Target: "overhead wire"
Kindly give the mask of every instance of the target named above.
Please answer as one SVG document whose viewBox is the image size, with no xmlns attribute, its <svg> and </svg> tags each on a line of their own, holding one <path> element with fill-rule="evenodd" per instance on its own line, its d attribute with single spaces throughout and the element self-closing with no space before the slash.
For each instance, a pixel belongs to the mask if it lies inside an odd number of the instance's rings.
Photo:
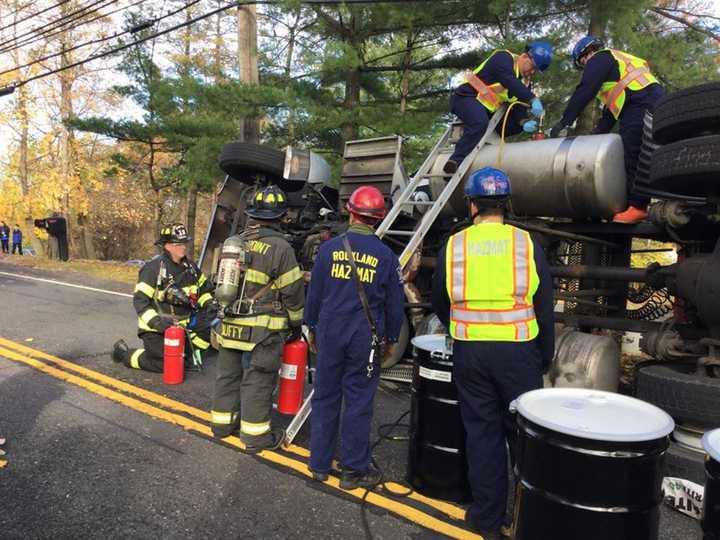
<svg viewBox="0 0 720 540">
<path fill-rule="evenodd" d="M 56 30 L 65 26 L 110 5 L 118 2 L 118 0 L 94 0 L 92 3 L 73 12 L 65 14 L 61 17 L 46 24 L 34 27 L 22 33 L 4 41 L 0 42 L 0 53 L 9 51 L 19 47 L 27 45 L 30 42 L 35 41 L 49 32 Z M 105 4 L 96 8 L 97 4 Z M 17 43 L 22 39 L 24 43 Z"/>
<path fill-rule="evenodd" d="M 47 40 L 52 37 L 59 34 L 77 29 L 81 26 L 86 25 L 101 19 L 106 18 L 116 13 L 129 9 L 131 9 L 149 0 L 137 0 L 136 2 L 113 10 L 105 13 L 101 13 L 93 18 L 84 20 L 79 24 L 68 29 L 61 28 L 50 33 L 37 36 L 32 36 L 24 43 L 7 48 L 5 51 L 0 50 L 0 53 L 7 52 L 26 46 L 41 40 Z"/>
<path fill-rule="evenodd" d="M 61 1 L 53 5 L 38 12 L 33 13 L 25 17 L 18 20 L 13 21 L 13 23 L 7 25 L 0 28 L 0 32 L 7 29 L 17 25 L 27 20 L 42 14 L 53 9 L 62 5 L 70 1 L 71 0 L 61 0 Z M 8 16 L 13 17 L 25 9 L 26 8 L 20 8 Z"/>
<path fill-rule="evenodd" d="M 130 28 L 106 37 L 100 38 L 82 43 L 55 53 L 51 54 L 45 56 L 15 67 L 0 71 L 0 76 L 10 72 L 37 64 L 61 55 L 87 46 L 96 44 L 118 38 L 126 34 L 132 33 L 136 30 Z M 175 10 L 162 15 L 157 18 L 152 20 L 153 25 L 167 18 L 175 15 L 189 8 L 203 0 L 191 0 L 186 4 Z M 136 4 L 142 3 L 147 0 L 139 0 Z"/>
</svg>

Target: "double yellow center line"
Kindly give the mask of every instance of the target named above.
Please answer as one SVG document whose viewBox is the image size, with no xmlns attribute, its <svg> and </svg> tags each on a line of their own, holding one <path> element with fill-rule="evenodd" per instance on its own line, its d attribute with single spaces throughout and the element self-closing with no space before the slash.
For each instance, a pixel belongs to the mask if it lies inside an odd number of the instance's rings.
<svg viewBox="0 0 720 540">
<path fill-rule="evenodd" d="M 191 406 L 119 380 L 68 361 L 10 340 L 0 337 L 0 356 L 13 361 L 24 364 L 56 378 L 75 385 L 152 417 L 179 426 L 188 431 L 193 431 L 207 437 L 212 437 L 209 413 Z M 433 514 L 442 514 L 442 519 L 408 504 L 403 503 L 371 490 L 364 499 L 370 503 L 417 524 L 455 539 L 469 539 L 482 540 L 482 537 L 446 520 L 463 520 L 465 513 L 463 509 L 454 505 L 426 497 L 414 492 L 407 497 L 414 502 L 429 507 Z M 276 451 L 261 451 L 257 457 L 284 467 L 306 477 L 312 477 L 306 463 Z M 306 459 L 310 455 L 308 450 L 295 444 L 283 449 L 289 454 Z M 383 486 L 391 494 L 401 494 L 407 489 L 399 484 L 389 482 Z M 243 450 L 244 445 L 238 437 L 231 436 L 222 440 L 227 444 Z M 355 490 L 341 492 L 361 499 L 366 495 L 366 491 L 360 488 Z M 339 490 L 339 479 L 331 475 L 324 484 Z"/>
</svg>

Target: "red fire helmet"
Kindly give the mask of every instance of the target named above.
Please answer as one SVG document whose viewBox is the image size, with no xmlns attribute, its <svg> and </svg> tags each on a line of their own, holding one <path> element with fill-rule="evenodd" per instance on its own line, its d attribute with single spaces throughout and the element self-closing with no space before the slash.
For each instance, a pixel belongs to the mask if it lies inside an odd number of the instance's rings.
<svg viewBox="0 0 720 540">
<path fill-rule="evenodd" d="M 383 218 L 386 214 L 386 210 L 384 198 L 381 192 L 376 188 L 372 186 L 361 186 L 352 193 L 346 205 L 346 210 L 352 214 L 369 218 L 373 218 L 379 220 Z"/>
</svg>

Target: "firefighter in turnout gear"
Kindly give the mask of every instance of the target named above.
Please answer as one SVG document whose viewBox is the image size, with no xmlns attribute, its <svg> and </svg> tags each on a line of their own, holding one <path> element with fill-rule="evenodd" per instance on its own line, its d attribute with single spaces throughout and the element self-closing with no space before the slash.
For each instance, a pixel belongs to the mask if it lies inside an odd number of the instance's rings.
<svg viewBox="0 0 720 540">
<path fill-rule="evenodd" d="M 209 347 L 210 325 L 217 312 L 211 292 L 211 284 L 195 264 L 186 257 L 186 245 L 189 239 L 184 224 L 163 225 L 157 244 L 162 246 L 163 251 L 145 264 L 140 270 L 138 281 L 134 289 L 133 304 L 138 316 L 138 336 L 143 340 L 144 348 L 130 349 L 123 339 L 115 343 L 112 355 L 113 361 L 122 363 L 131 368 L 163 373 L 164 331 L 176 322 L 186 328 L 190 344 L 186 343 L 186 351 L 193 351 L 196 356 Z M 190 366 L 194 362 L 191 354 L 186 353 L 186 365 Z"/>
<path fill-rule="evenodd" d="M 646 111 L 652 111 L 664 94 L 664 90 L 650 70 L 645 60 L 621 51 L 605 48 L 601 39 L 591 36 L 584 36 L 573 48 L 573 58 L 576 68 L 584 71 L 581 80 L 570 99 L 560 121 L 551 129 L 551 136 L 556 137 L 567 127 L 571 125 L 595 96 L 604 105 L 602 117 L 592 133 L 596 134 L 609 133 L 618 120 L 619 131 L 623 144 L 628 191 L 628 209 L 614 216 L 614 222 L 635 223 L 646 218 L 649 198 L 632 192 L 642 140 L 643 122 Z"/>
<path fill-rule="evenodd" d="M 530 105 L 530 114 L 539 119 L 545 114 L 542 103 L 528 87 L 529 79 L 538 71 L 545 71 L 551 64 L 553 53 L 552 47 L 549 43 L 538 41 L 527 46 L 525 52 L 519 55 L 506 50 L 496 50 L 474 70 L 465 74 L 465 82 L 453 91 L 450 101 L 450 110 L 464 123 L 462 136 L 455 145 L 454 152 L 444 166 L 444 172 L 450 174 L 454 173 L 467 155 L 473 150 L 484 134 L 493 113 L 504 103 L 510 103 L 518 100 Z M 510 111 L 505 135 L 512 135 L 524 131 L 530 134 L 538 129 L 537 120 L 527 120 L 527 108 L 517 105 Z M 498 134 L 501 129 L 500 124 L 497 128 Z"/>
<path fill-rule="evenodd" d="M 382 194 L 374 187 L 364 186 L 355 190 L 345 207 L 350 213 L 350 224 L 347 234 L 328 240 L 321 245 L 313 268 L 308 295 L 305 321 L 311 329 L 310 347 L 317 350 L 317 357 L 311 418 L 310 467 L 314 480 L 325 481 L 330 471 L 339 431 L 342 470 L 340 488 L 350 490 L 359 487 L 371 487 L 380 481 L 381 473 L 371 465 L 370 434 L 374 397 L 378 386 L 383 344 L 397 343 L 404 316 L 404 297 L 398 257 L 374 234 L 373 227 L 385 214 L 385 204 Z M 368 308 L 372 321 L 364 311 Z"/>
<path fill-rule="evenodd" d="M 212 430 L 216 437 L 226 437 L 240 429 L 240 437 L 246 446 L 246 451 L 252 453 L 279 446 L 284 438 L 284 430 L 271 430 L 272 394 L 276 386 L 284 342 L 300 337 L 304 302 L 304 281 L 293 250 L 280 230 L 280 219 L 287 211 L 286 195 L 279 189 L 271 185 L 256 193 L 252 206 L 245 211 L 249 219 L 240 239 L 232 237 L 228 241 L 241 241 L 249 254 L 249 261 L 242 277 L 237 299 L 226 307 L 218 337 L 219 349 L 217 372 L 211 412 Z"/>
<path fill-rule="evenodd" d="M 542 249 L 525 231 L 503 223 L 504 211 L 510 196 L 509 180 L 502 171 L 487 167 L 472 173 L 464 187 L 473 225 L 450 237 L 445 247 L 439 253 L 432 291 L 433 308 L 454 339 L 452 376 L 457 386 L 461 414 L 467 433 L 466 448 L 473 502 L 466 514 L 468 524 L 489 539 L 499 539 L 506 512 L 508 474 L 506 443 L 510 443 L 513 423 L 508 404 L 524 392 L 543 387 L 542 375 L 549 367 L 554 354 L 554 341 L 552 281 Z"/>
</svg>

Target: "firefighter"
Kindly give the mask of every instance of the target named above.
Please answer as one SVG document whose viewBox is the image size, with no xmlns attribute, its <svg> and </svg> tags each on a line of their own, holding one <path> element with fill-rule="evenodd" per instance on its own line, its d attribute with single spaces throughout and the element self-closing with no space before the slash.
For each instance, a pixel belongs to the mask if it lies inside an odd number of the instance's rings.
<svg viewBox="0 0 720 540">
<path fill-rule="evenodd" d="M 642 141 L 643 121 L 646 111 L 651 111 L 664 94 L 664 90 L 650 70 L 645 60 L 621 51 L 605 48 L 601 39 L 591 36 L 585 36 L 575 45 L 572 55 L 576 68 L 583 71 L 581 80 L 571 97 L 560 121 L 551 129 L 551 136 L 556 137 L 567 127 L 571 125 L 595 96 L 604 106 L 601 120 L 591 133 L 596 134 L 609 133 L 619 119 L 619 133 L 622 139 L 628 190 L 628 208 L 615 215 L 613 221 L 624 223 L 635 223 L 646 218 L 649 198 L 631 193 Z"/>
<path fill-rule="evenodd" d="M 321 245 L 313 268 L 308 295 L 305 320 L 310 329 L 310 347 L 317 355 L 311 418 L 310 469 L 315 480 L 326 481 L 331 468 L 340 424 L 341 488 L 348 490 L 376 485 L 381 479 L 381 472 L 372 465 L 369 442 L 374 398 L 379 380 L 379 367 L 382 357 L 380 343 L 392 344 L 397 342 L 404 317 L 402 281 L 398 258 L 374 233 L 373 227 L 385 216 L 385 201 L 379 190 L 370 186 L 361 186 L 353 192 L 346 206 L 350 214 L 347 234 L 327 240 Z M 344 240 L 348 242 L 356 272 L 351 263 Z M 367 317 L 363 303 L 370 310 L 372 322 Z M 375 342 L 372 364 L 369 356 Z M 366 299 L 361 299 L 359 284 Z"/>
<path fill-rule="evenodd" d="M 530 115 L 540 119 L 545 112 L 542 103 L 528 87 L 528 81 L 538 71 L 545 71 L 551 64 L 553 53 L 552 47 L 548 42 L 539 41 L 528 45 L 523 53 L 518 55 L 506 50 L 496 50 L 471 73 L 466 74 L 464 83 L 453 91 L 450 101 L 450 110 L 464 123 L 463 134 L 455 146 L 454 151 L 444 167 L 444 172 L 450 174 L 454 173 L 467 155 L 473 150 L 484 134 L 493 113 L 504 103 L 519 101 L 530 104 Z M 506 134 L 511 135 L 524 131 L 530 134 L 537 130 L 537 120 L 526 120 L 527 108 L 517 105 L 511 110 L 506 129 Z"/>
<path fill-rule="evenodd" d="M 287 212 L 286 195 L 276 186 L 269 186 L 258 192 L 245 214 L 250 218 L 242 235 L 250 255 L 250 261 L 244 277 L 245 285 L 241 290 L 241 298 L 226 310 L 218 338 L 219 348 L 218 364 L 211 412 L 212 430 L 217 438 L 227 437 L 240 428 L 240 438 L 246 445 L 245 452 L 252 453 L 279 447 L 284 437 L 284 429 L 271 429 L 272 394 L 276 386 L 284 342 L 300 338 L 304 301 L 304 281 L 293 250 L 281 231 L 280 220 Z"/>
<path fill-rule="evenodd" d="M 502 171 L 487 167 L 472 173 L 464 187 L 472 225 L 451 236 L 438 257 L 432 292 L 433 308 L 454 341 L 453 379 L 457 385 L 461 414 L 467 433 L 466 448 L 473 502 L 466 514 L 467 523 L 486 538 L 499 538 L 501 526 L 506 520 L 508 475 L 506 443 L 511 442 L 512 422 L 508 404 L 524 392 L 543 387 L 542 374 L 548 369 L 554 354 L 552 283 L 548 266 L 541 248 L 526 231 L 504 224 L 504 212 L 510 197 L 509 179 Z"/>
<path fill-rule="evenodd" d="M 155 372 L 163 372 L 164 331 L 176 322 L 188 330 L 189 345 L 186 341 L 186 350 L 194 350 L 196 355 L 209 348 L 210 325 L 217 312 L 211 293 L 211 285 L 194 262 L 190 261 L 186 255 L 188 236 L 185 226 L 180 223 L 162 226 L 157 244 L 162 246 L 162 253 L 154 257 L 141 268 L 133 296 L 133 305 L 138 315 L 138 336 L 142 339 L 144 348 L 130 349 L 123 339 L 116 342 L 113 348 L 112 359 L 131 368 Z M 186 354 L 186 365 L 192 365 L 192 356 Z"/>
</svg>

